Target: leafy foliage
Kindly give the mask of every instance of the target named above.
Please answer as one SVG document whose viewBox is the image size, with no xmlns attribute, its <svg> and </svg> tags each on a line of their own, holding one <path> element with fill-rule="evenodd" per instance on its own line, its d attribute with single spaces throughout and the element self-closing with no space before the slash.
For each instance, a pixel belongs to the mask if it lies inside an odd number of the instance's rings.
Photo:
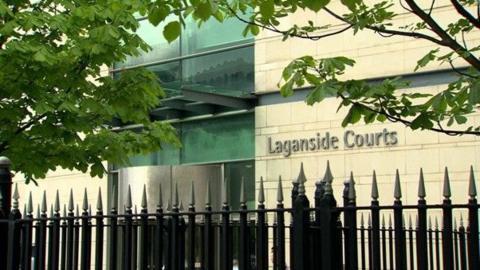
<svg viewBox="0 0 480 270">
<path fill-rule="evenodd" d="M 419 1 L 411 0 L 397 1 L 389 0 L 381 1 L 341 0 L 342 9 L 333 1 L 312 1 L 308 0 L 290 1 L 268 1 L 268 9 L 264 7 L 267 2 L 260 0 L 236 0 L 234 5 L 227 5 L 231 15 L 243 20 L 239 15 L 249 8 L 255 10 L 248 20 L 243 19 L 248 25 L 245 30 L 255 34 L 253 26 L 282 34 L 284 38 L 301 38 L 315 41 L 352 30 L 354 35 L 361 31 L 372 31 L 383 37 L 400 36 L 425 40 L 438 46 L 419 59 L 416 66 L 412 68 L 415 72 L 433 63 L 449 65 L 458 75 L 456 80 L 452 82 L 442 91 L 434 95 L 429 95 L 422 93 L 408 93 L 404 91 L 409 82 L 396 78 L 385 79 L 382 83 L 372 84 L 364 80 L 343 80 L 342 76 L 355 61 L 341 56 L 314 60 L 310 55 L 293 60 L 284 70 L 279 85 L 282 95 L 287 96 L 292 95 L 296 87 L 308 86 L 312 89 L 305 101 L 309 104 L 320 102 L 327 97 L 336 97 L 342 99 L 340 107 L 348 107 L 349 111 L 341 125 L 355 124 L 363 118 L 365 123 L 389 121 L 400 122 L 413 129 L 427 129 L 451 135 L 461 135 L 465 134 L 480 135 L 480 126 L 457 126 L 467 123 L 469 114 L 477 112 L 480 104 L 480 61 L 476 54 L 480 48 L 477 44 L 468 44 L 469 36 L 480 29 L 480 16 L 471 12 L 477 5 L 475 0 L 450 1 L 450 22 L 442 24 L 436 11 L 441 5 L 433 1 Z M 295 12 L 300 9 L 309 10 L 334 19 L 345 27 L 338 30 L 331 30 L 331 25 L 317 25 L 310 21 L 304 26 L 294 25 L 287 29 L 280 29 L 280 19 Z M 395 20 L 401 7 L 417 21 L 403 25 L 397 23 L 404 20 Z M 459 69 L 456 64 L 461 60 L 468 65 Z M 457 128 L 447 128 L 455 124 Z"/>
</svg>

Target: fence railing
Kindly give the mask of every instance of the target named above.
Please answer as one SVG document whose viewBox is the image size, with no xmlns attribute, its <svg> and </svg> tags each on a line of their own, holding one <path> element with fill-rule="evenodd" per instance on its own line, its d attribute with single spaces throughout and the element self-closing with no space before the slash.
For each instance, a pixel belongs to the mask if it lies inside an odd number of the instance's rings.
<svg viewBox="0 0 480 270">
<path fill-rule="evenodd" d="M 445 171 L 443 194 L 444 200 L 439 204 L 427 204 L 423 174 L 420 170 L 417 205 L 403 205 L 398 171 L 395 180 L 393 205 L 380 205 L 376 174 L 372 176 L 371 205 L 357 207 L 354 178 L 352 174 L 343 192 L 343 207 L 338 206 L 332 191 L 333 178 L 328 163 L 323 181 L 317 182 L 312 207 L 305 193 L 305 177 L 302 166 L 291 192 L 292 208 L 283 207 L 284 198 L 281 178 L 278 183 L 277 204 L 275 208 L 266 209 L 263 180 L 260 180 L 257 209 L 247 209 L 245 191 L 242 184 L 239 210 L 231 210 L 228 203 L 226 188 L 223 186 L 223 204 L 221 210 L 213 211 L 210 203 L 210 188 L 207 189 L 205 210 L 196 211 L 193 184 L 190 204 L 184 209 L 178 195 L 178 191 L 174 192 L 171 206 L 163 207 L 160 186 L 157 210 L 148 213 L 146 191 L 144 187 L 140 212 L 136 211 L 132 204 L 130 187 L 123 213 L 119 215 L 116 202 L 108 212 L 104 212 L 100 191 L 97 199 L 96 212 L 92 213 L 85 193 L 81 210 L 75 206 L 72 195 L 62 214 L 58 193 L 48 215 L 45 195 L 35 217 L 31 194 L 22 215 L 19 209 L 19 194 L 15 186 L 11 210 L 0 211 L 0 269 L 181 269 L 233 269 L 250 270 L 319 269 L 323 270 L 352 269 L 480 269 L 478 206 L 474 175 L 471 169 L 468 192 L 468 202 L 464 204 L 452 204 L 448 171 Z"/>
</svg>

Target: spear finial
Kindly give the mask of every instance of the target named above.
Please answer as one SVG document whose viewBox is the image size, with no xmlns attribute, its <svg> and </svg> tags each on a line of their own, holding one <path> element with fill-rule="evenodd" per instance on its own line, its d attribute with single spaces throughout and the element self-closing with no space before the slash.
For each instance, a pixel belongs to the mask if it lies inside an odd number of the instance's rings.
<svg viewBox="0 0 480 270">
<path fill-rule="evenodd" d="M 163 205 L 163 203 L 162 188 L 161 183 L 159 183 L 159 192 L 157 206 L 158 209 L 162 209 Z"/>
<path fill-rule="evenodd" d="M 444 176 L 443 191 L 443 195 L 446 200 L 450 199 L 451 195 L 450 181 L 448 172 L 448 168 L 446 167 L 445 166 Z"/>
<path fill-rule="evenodd" d="M 13 201 L 12 205 L 13 209 L 14 209 L 18 210 L 19 205 L 19 201 L 20 195 L 19 197 L 18 186 L 16 182 L 15 186 L 13 196 L 12 195 Z"/>
<path fill-rule="evenodd" d="M 245 180 L 243 176 L 241 179 L 240 196 L 240 203 L 241 205 L 245 205 L 246 204 L 245 187 L 245 182 L 244 184 Z"/>
<path fill-rule="evenodd" d="M 190 207 L 192 207 L 192 209 L 195 205 L 195 190 L 194 181 L 191 182 L 191 186 Z"/>
<path fill-rule="evenodd" d="M 373 171 L 372 184 L 371 197 L 373 201 L 377 201 L 379 197 L 378 187 L 376 174 L 375 170 Z"/>
<path fill-rule="evenodd" d="M 224 206 L 228 205 L 228 192 L 227 179 L 225 178 L 223 182 L 222 180 L 222 188 L 221 192 L 222 198 L 222 202 Z"/>
<path fill-rule="evenodd" d="M 47 205 L 46 196 L 46 192 L 44 189 L 42 201 L 42 205 L 41 212 L 44 214 L 48 213 L 47 212 Z"/>
<path fill-rule="evenodd" d="M 33 207 L 32 192 L 30 191 L 29 195 L 28 204 L 27 211 L 29 215 L 33 215 L 32 214 L 34 210 L 33 209 Z"/>
<path fill-rule="evenodd" d="M 323 181 L 325 184 L 324 188 L 325 192 L 324 194 L 330 194 L 330 196 L 333 192 L 332 185 L 333 180 L 333 176 L 331 172 L 329 161 L 327 161 L 327 164 L 325 174 L 323 180 Z"/>
<path fill-rule="evenodd" d="M 85 187 L 84 192 L 83 201 L 83 205 L 82 209 L 85 211 L 89 210 L 88 209 L 88 201 L 87 190 Z"/>
<path fill-rule="evenodd" d="M 97 209 L 98 211 L 102 211 L 103 209 L 103 205 L 102 198 L 101 189 L 99 186 L 99 189 L 97 199 Z"/>
<path fill-rule="evenodd" d="M 419 182 L 418 191 L 418 196 L 421 200 L 425 199 L 426 196 L 425 185 L 424 179 L 423 170 L 421 167 L 420 170 Z"/>
<path fill-rule="evenodd" d="M 128 185 L 127 193 L 127 197 L 125 207 L 128 212 L 129 209 L 130 211 L 133 205 L 132 204 L 132 202 L 131 187 L 132 186 Z"/>
<path fill-rule="evenodd" d="M 400 182 L 399 172 L 397 168 L 396 173 L 395 182 L 394 193 L 394 197 L 396 200 L 400 200 L 402 196 Z"/>
<path fill-rule="evenodd" d="M 349 181 L 348 198 L 350 202 L 354 202 L 356 198 L 355 183 L 353 175 L 353 172 L 351 172 Z"/>
<path fill-rule="evenodd" d="M 469 185 L 469 193 L 470 199 L 475 199 L 475 198 L 477 194 L 475 179 L 474 175 L 473 166 L 470 166 L 470 170 Z"/>
<path fill-rule="evenodd" d="M 61 209 L 60 204 L 59 194 L 59 190 L 57 188 L 56 193 L 56 195 L 54 205 L 55 205 L 54 210 L 57 213 L 59 213 Z"/>
<path fill-rule="evenodd" d="M 284 199 L 283 193 L 282 180 L 280 175 L 279 178 L 277 190 L 277 202 L 278 204 L 282 204 Z"/>
<path fill-rule="evenodd" d="M 179 199 L 178 186 L 178 182 L 176 182 L 175 185 L 175 189 L 173 203 L 173 209 L 178 209 L 179 205 Z"/>
<path fill-rule="evenodd" d="M 143 209 L 147 209 L 147 197 L 146 190 L 146 186 L 144 183 L 143 190 L 141 204 L 141 206 Z"/>
<path fill-rule="evenodd" d="M 74 210 L 74 204 L 73 195 L 73 191 L 74 190 L 70 189 L 70 193 L 68 207 L 69 212 L 73 212 Z"/>
<path fill-rule="evenodd" d="M 258 196 L 258 201 L 260 205 L 263 205 L 265 201 L 264 188 L 263 181 L 263 177 L 260 177 L 260 184 Z"/>
<path fill-rule="evenodd" d="M 206 203 L 205 201 L 206 207 L 210 207 L 211 205 L 211 192 L 210 181 L 207 181 L 206 198 Z"/>
<path fill-rule="evenodd" d="M 305 195 L 305 182 L 307 181 L 305 175 L 303 166 L 303 162 L 302 161 L 299 174 L 297 179 L 298 185 L 299 183 L 298 190 L 298 194 L 301 195 Z"/>
</svg>

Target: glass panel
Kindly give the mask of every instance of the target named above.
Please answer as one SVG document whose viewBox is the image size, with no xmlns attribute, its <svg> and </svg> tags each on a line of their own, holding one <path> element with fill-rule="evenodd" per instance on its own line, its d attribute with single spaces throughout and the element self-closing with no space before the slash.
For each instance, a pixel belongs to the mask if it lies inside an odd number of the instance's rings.
<svg viewBox="0 0 480 270">
<path fill-rule="evenodd" d="M 235 210 L 239 209 L 240 203 L 240 199 L 241 181 L 243 177 L 245 186 L 245 193 L 247 202 L 247 206 L 250 210 L 255 208 L 255 179 L 254 171 L 255 173 L 254 160 L 251 161 L 228 163 L 224 164 L 224 174 L 229 184 L 229 202 L 231 209 Z"/>
<path fill-rule="evenodd" d="M 180 40 L 178 39 L 169 44 L 163 36 L 163 29 L 166 24 L 176 18 L 172 15 L 170 20 L 168 18 L 157 26 L 153 26 L 148 20 L 143 20 L 139 22 L 140 26 L 137 31 L 137 34 L 148 44 L 152 47 L 152 50 L 148 52 L 142 52 L 141 56 L 133 57 L 129 57 L 122 63 L 115 64 L 115 68 L 119 68 L 124 67 L 142 64 L 149 63 L 156 61 L 168 59 L 180 56 Z"/>
<path fill-rule="evenodd" d="M 254 85 L 254 51 L 253 46 L 244 48 L 188 59 L 182 61 L 182 70 L 183 86 L 188 89 L 234 96 L 244 96 L 248 95 L 253 91 Z"/>
<path fill-rule="evenodd" d="M 228 19 L 221 23 L 213 18 L 198 27 L 196 23 L 190 16 L 186 23 L 186 27 L 182 33 L 182 55 L 187 55 L 217 49 L 223 47 L 246 42 L 253 41 L 252 36 L 244 37 L 242 34 L 245 24 L 235 18 Z"/>
<path fill-rule="evenodd" d="M 179 61 L 153 66 L 148 67 L 148 69 L 155 73 L 159 79 L 164 89 L 167 94 L 167 96 L 178 95 L 181 83 L 181 71 L 180 62 Z"/>
<path fill-rule="evenodd" d="M 183 146 L 181 150 L 181 163 L 193 163 L 216 162 L 240 159 L 250 159 L 254 157 L 254 123 L 253 114 L 247 114 L 188 123 L 183 123 L 182 128 L 181 139 Z"/>
</svg>

